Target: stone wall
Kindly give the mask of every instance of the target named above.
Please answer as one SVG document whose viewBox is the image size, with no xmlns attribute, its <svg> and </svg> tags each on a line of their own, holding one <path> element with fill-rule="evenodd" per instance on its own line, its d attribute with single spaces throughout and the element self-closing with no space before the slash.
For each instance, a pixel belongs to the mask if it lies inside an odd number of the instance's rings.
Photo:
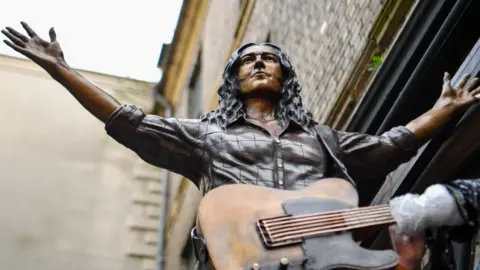
<svg viewBox="0 0 480 270">
<path fill-rule="evenodd" d="M 81 107 L 78 103 L 65 89 L 31 61 L 0 55 L 0 120 L 2 127 L 0 146 L 0 229 L 0 269 L 27 269 L 50 270 L 62 269 L 79 270 L 113 270 L 154 269 L 156 217 L 159 210 L 159 200 L 160 170 L 144 163 L 133 153 L 106 135 L 103 124 Z M 80 72 L 122 102 L 136 104 L 148 111 L 153 105 L 149 83 L 89 72 Z"/>
</svg>

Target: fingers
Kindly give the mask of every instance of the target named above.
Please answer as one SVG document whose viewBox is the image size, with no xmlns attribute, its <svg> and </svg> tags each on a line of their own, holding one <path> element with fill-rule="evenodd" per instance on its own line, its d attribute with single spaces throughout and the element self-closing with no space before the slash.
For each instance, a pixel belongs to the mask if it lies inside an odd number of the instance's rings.
<svg viewBox="0 0 480 270">
<path fill-rule="evenodd" d="M 12 48 L 14 50 L 26 56 L 29 56 L 29 52 L 25 49 L 19 46 L 18 46 L 7 40 L 4 40 L 4 43 L 8 46 Z"/>
<path fill-rule="evenodd" d="M 443 86 L 443 91 L 448 91 L 448 89 L 451 89 L 451 82 L 450 84 L 451 79 L 450 74 L 448 72 L 444 72 L 443 83 L 444 81 Z"/>
<path fill-rule="evenodd" d="M 443 79 L 444 83 L 450 82 L 451 78 L 449 73 L 448 72 L 444 72 L 444 76 Z"/>
<path fill-rule="evenodd" d="M 24 42 L 28 42 L 29 38 L 12 28 L 10 27 L 6 27 L 6 31 L 7 29 L 11 34 L 15 36 Z"/>
<path fill-rule="evenodd" d="M 391 239 L 394 244 L 399 245 L 411 243 L 416 243 L 422 241 L 424 241 L 425 237 L 425 235 L 423 231 L 419 233 L 414 234 L 410 236 L 406 234 L 397 232 L 396 226 L 394 225 L 389 227 L 389 231 Z"/>
<path fill-rule="evenodd" d="M 49 37 L 50 35 L 51 42 L 55 42 L 56 40 L 56 34 L 54 28 L 52 28 L 54 27 L 50 28 L 49 33 Z"/>
<path fill-rule="evenodd" d="M 396 232 L 396 225 L 392 225 L 388 228 L 389 230 L 389 234 L 391 242 L 393 245 L 393 249 L 395 250 L 397 249 L 397 245 L 396 244 L 398 241 L 398 234 Z"/>
<path fill-rule="evenodd" d="M 477 78 L 475 78 L 469 82 L 465 88 L 465 90 L 469 92 L 473 90 L 471 89 L 474 89 L 478 84 L 479 79 Z"/>
<path fill-rule="evenodd" d="M 458 86 L 459 89 L 463 89 L 470 78 L 471 75 L 469 74 L 465 74 L 462 78 Z"/>
<path fill-rule="evenodd" d="M 474 96 L 478 101 L 480 98 L 480 86 L 476 88 L 472 91 L 471 92 L 472 96 Z"/>
<path fill-rule="evenodd" d="M 17 37 L 10 33 L 10 32 L 3 30 L 1 30 L 1 34 L 2 33 L 7 37 L 16 45 L 23 48 L 26 46 L 24 42 Z"/>
<path fill-rule="evenodd" d="M 23 27 L 31 38 L 37 37 L 38 36 L 33 29 L 31 29 L 29 25 L 26 23 L 22 21 L 21 23 Z"/>
<path fill-rule="evenodd" d="M 393 239 L 391 240 L 396 240 L 400 234 L 399 234 L 397 229 L 397 225 L 392 225 L 389 227 L 389 231 L 390 237 Z"/>
<path fill-rule="evenodd" d="M 470 77 L 471 79 L 471 74 L 465 74 L 462 78 L 458 84 L 458 86 L 456 89 L 460 90 L 464 90 L 470 92 L 477 86 L 480 81 L 478 77 L 477 79 L 476 76 L 473 80 L 469 81 Z M 451 78 L 449 73 L 446 72 L 445 71 L 443 81 L 444 79 L 444 88 L 448 86 L 451 86 L 450 83 Z"/>
<path fill-rule="evenodd" d="M 399 232 L 397 225 L 393 225 L 389 227 L 389 231 L 391 239 L 392 239 L 393 243 L 402 242 L 408 241 L 409 237 L 404 233 Z"/>
</svg>

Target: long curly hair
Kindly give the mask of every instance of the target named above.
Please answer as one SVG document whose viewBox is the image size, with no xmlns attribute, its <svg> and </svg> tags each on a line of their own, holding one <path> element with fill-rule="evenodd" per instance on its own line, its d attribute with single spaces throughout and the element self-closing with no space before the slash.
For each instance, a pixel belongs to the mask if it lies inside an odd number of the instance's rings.
<svg viewBox="0 0 480 270">
<path fill-rule="evenodd" d="M 288 56 L 284 53 L 280 47 L 270 43 L 249 43 L 240 47 L 233 53 L 222 74 L 222 82 L 218 90 L 219 100 L 219 107 L 215 110 L 209 112 L 199 117 L 203 121 L 213 122 L 224 128 L 245 114 L 242 103 L 239 97 L 240 91 L 239 81 L 237 76 L 240 63 L 240 55 L 242 51 L 251 46 L 259 45 L 260 46 L 269 46 L 274 48 L 281 62 L 283 78 L 279 101 L 275 109 L 275 118 L 280 121 L 287 120 L 292 120 L 298 124 L 307 127 L 315 123 L 310 112 L 303 107 L 302 100 L 300 95 L 301 87 L 298 82 L 294 67 L 292 66 Z"/>
</svg>

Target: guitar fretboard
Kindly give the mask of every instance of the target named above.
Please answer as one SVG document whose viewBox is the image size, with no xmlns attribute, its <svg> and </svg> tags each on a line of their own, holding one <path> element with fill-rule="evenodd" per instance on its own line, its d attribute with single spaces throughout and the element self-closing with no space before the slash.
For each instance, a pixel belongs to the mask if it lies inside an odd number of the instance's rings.
<svg viewBox="0 0 480 270">
<path fill-rule="evenodd" d="M 377 206 L 373 206 L 312 214 L 293 216 L 281 216 L 257 220 L 257 226 L 264 242 L 267 247 L 277 247 L 301 242 L 302 238 L 319 236 L 320 235 L 356 229 L 373 226 L 394 224 L 395 220 L 391 214 L 389 205 L 381 205 Z"/>
</svg>

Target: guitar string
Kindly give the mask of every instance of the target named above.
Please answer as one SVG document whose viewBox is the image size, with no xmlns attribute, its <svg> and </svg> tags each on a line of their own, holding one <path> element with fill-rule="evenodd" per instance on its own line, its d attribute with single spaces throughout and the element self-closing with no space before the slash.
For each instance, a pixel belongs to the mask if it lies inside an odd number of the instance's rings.
<svg viewBox="0 0 480 270">
<path fill-rule="evenodd" d="M 386 210 L 390 210 L 389 206 L 381 206 L 383 207 L 368 208 L 364 208 L 348 209 L 351 211 L 331 212 L 325 212 L 313 214 L 304 215 L 290 216 L 285 216 L 277 217 L 274 219 L 271 218 L 265 219 L 258 220 L 267 226 L 272 226 L 284 224 L 294 221 L 307 220 L 318 218 L 326 218 L 340 216 L 344 216 L 345 214 L 366 213 L 371 211 Z"/>
<path fill-rule="evenodd" d="M 348 212 L 341 215 L 326 215 L 330 217 L 328 221 L 332 221 L 332 216 L 336 218 L 334 223 L 331 222 L 328 224 L 323 223 L 327 220 L 322 214 L 315 214 L 315 216 L 321 216 L 315 220 L 310 220 L 316 222 L 316 224 L 323 224 L 323 226 L 318 227 L 318 225 L 312 226 L 312 223 L 308 224 L 303 223 L 298 224 L 298 218 L 294 218 L 297 222 L 285 224 L 287 226 L 281 226 L 279 229 L 288 228 L 289 233 L 279 235 L 281 236 L 294 234 L 290 239 L 294 239 L 303 236 L 305 232 L 311 232 L 306 235 L 341 231 L 356 228 L 391 223 L 395 223 L 395 221 L 391 215 L 389 209 L 379 209 L 375 211 L 365 209 L 357 210 L 353 214 Z M 279 241 L 288 240 L 288 237 L 284 239 L 283 238 L 275 239 L 280 236 L 275 234 L 279 232 L 277 227 L 277 231 L 269 230 L 267 232 L 271 239 L 275 241 Z M 308 229 L 313 227 L 313 230 L 305 230 L 305 226 L 306 224 Z M 358 214 L 363 214 L 359 220 L 358 218 Z M 376 218 L 377 220 L 372 222 L 371 218 Z M 294 235 L 297 233 L 303 233 L 300 235 Z M 287 227 L 292 227 L 293 224 L 293 230 Z M 344 222 L 346 218 L 348 221 Z M 348 226 L 345 228 L 341 226 Z M 304 221 L 306 219 L 302 217 Z"/>
<path fill-rule="evenodd" d="M 277 222 L 273 224 L 271 223 L 266 223 L 269 229 L 274 229 L 279 227 L 283 227 L 285 225 L 298 224 L 303 222 L 316 221 L 326 221 L 338 219 L 348 217 L 353 217 L 361 215 L 369 214 L 373 214 L 381 212 L 383 213 L 384 212 L 388 213 L 391 211 L 388 209 L 375 209 L 377 210 L 361 211 L 357 211 L 349 213 L 345 213 L 333 215 L 321 215 L 313 217 L 303 218 L 294 219 L 286 221 Z"/>
<path fill-rule="evenodd" d="M 311 214 L 307 214 L 295 216 L 286 216 L 284 215 L 275 217 L 267 218 L 262 219 L 262 221 L 268 222 L 273 221 L 277 221 L 293 219 L 299 218 L 316 216 L 323 215 L 337 214 L 347 212 L 361 211 L 370 209 L 381 208 L 389 208 L 389 205 L 378 205 L 374 206 L 370 206 L 357 208 L 351 208 L 339 210 L 330 211 L 318 213 Z"/>
<path fill-rule="evenodd" d="M 352 221 L 342 221 L 331 224 L 316 226 L 299 227 L 283 232 L 278 232 L 273 234 L 273 237 L 283 237 L 283 236 L 297 233 L 301 233 L 310 231 L 319 230 L 327 230 L 337 228 L 343 226 L 356 225 L 360 225 L 364 223 L 366 223 L 387 220 L 393 220 L 393 218 L 384 216 L 383 218 L 381 216 L 373 220 L 367 217 L 363 219 L 359 219 Z"/>
<path fill-rule="evenodd" d="M 288 223 L 289 224 L 278 225 L 274 228 L 270 227 L 269 230 L 270 234 L 274 234 L 284 232 L 293 229 L 303 228 L 308 227 L 322 225 L 330 225 L 330 224 L 334 225 L 340 222 L 344 222 L 347 218 L 349 222 L 350 221 L 354 221 L 359 218 L 367 218 L 369 219 L 387 217 L 391 217 L 387 211 L 379 211 L 375 212 L 370 212 L 366 214 L 362 213 L 351 215 L 340 216 L 332 218 L 322 219 L 316 219 L 304 221 Z"/>
<path fill-rule="evenodd" d="M 388 219 L 380 221 L 374 221 L 369 223 L 351 224 L 346 224 L 350 226 L 331 229 L 323 230 L 316 230 L 304 232 L 299 233 L 301 234 L 291 236 L 287 236 L 282 238 L 278 238 L 273 240 L 275 242 L 285 241 L 292 240 L 296 240 L 299 238 L 318 235 L 322 234 L 345 231 L 359 228 L 372 226 L 379 225 L 391 224 L 395 223 L 395 221 L 392 217 L 392 219 Z"/>
</svg>

